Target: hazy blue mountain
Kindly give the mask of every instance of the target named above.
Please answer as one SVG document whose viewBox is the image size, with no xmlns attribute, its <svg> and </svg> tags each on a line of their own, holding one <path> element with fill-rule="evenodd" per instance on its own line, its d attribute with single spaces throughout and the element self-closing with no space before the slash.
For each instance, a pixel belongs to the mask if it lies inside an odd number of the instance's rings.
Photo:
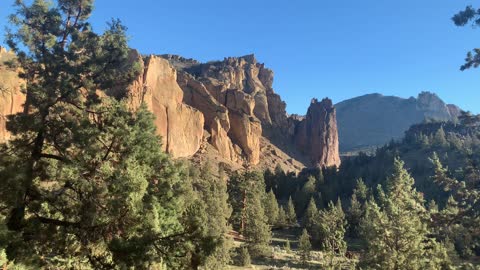
<svg viewBox="0 0 480 270">
<path fill-rule="evenodd" d="M 369 148 L 385 144 L 392 139 L 398 139 L 403 137 L 405 132 L 411 126 L 422 122 L 426 119 L 445 120 L 455 120 L 461 111 L 456 105 L 447 104 L 439 98 L 436 94 L 429 92 L 421 92 L 417 98 L 411 97 L 407 99 L 394 96 L 386 96 L 376 93 L 362 96 L 343 101 L 335 105 L 337 112 L 337 119 L 340 144 L 340 151 L 346 152 Z"/>
</svg>

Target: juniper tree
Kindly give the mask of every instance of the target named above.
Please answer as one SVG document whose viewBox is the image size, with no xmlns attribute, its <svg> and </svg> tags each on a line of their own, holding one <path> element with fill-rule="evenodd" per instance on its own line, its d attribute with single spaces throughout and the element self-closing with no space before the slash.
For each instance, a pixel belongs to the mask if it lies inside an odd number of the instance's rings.
<svg viewBox="0 0 480 270">
<path fill-rule="evenodd" d="M 272 226 L 277 225 L 277 223 L 279 215 L 279 206 L 275 195 L 272 189 L 266 195 L 263 201 L 264 209 L 268 219 L 268 224 Z"/>
<path fill-rule="evenodd" d="M 210 165 L 211 164 L 207 164 L 198 171 L 193 169 L 190 176 L 191 191 L 188 195 L 187 210 L 182 220 L 187 234 L 186 238 L 189 247 L 186 258 L 186 264 L 193 269 L 197 269 L 201 266 L 211 269 L 220 269 L 225 268 L 230 261 L 230 250 L 233 244 L 231 240 L 227 235 L 230 229 L 228 225 L 228 220 L 231 214 L 231 208 L 228 203 L 227 184 L 226 180 L 222 176 L 215 176 Z"/>
<path fill-rule="evenodd" d="M 241 174 L 237 173 L 232 176 L 228 182 L 229 200 L 233 208 L 233 212 L 231 220 L 235 229 L 240 231 L 245 237 L 251 256 L 262 256 L 268 254 L 268 248 L 271 238 L 271 231 L 265 211 L 262 203 L 266 195 L 264 180 L 261 173 L 247 171 Z"/>
<path fill-rule="evenodd" d="M 424 205 L 424 200 L 421 194 L 417 192 L 413 186 L 414 180 L 404 168 L 404 163 L 398 159 L 394 160 L 393 174 L 387 179 L 386 192 L 379 186 L 378 193 L 378 203 L 373 200 L 368 201 L 366 207 L 366 214 L 361 223 L 362 233 L 367 245 L 366 252 L 362 259 L 362 266 L 370 269 L 447 269 L 449 262 L 448 256 L 443 245 L 431 237 L 428 225 L 429 214 Z"/>
<path fill-rule="evenodd" d="M 302 233 L 299 238 L 298 243 L 299 241 L 298 247 L 301 263 L 305 264 L 310 260 L 311 254 L 311 250 L 312 248 L 310 240 L 310 236 L 307 231 L 306 229 L 303 229 Z"/>
<path fill-rule="evenodd" d="M 312 197 L 302 219 L 302 224 L 304 228 L 308 231 L 310 236 L 311 236 L 313 241 L 317 241 L 318 240 L 318 236 L 317 225 L 319 216 L 319 212 L 316 205 L 315 201 Z"/>
<path fill-rule="evenodd" d="M 297 217 L 295 209 L 292 198 L 290 196 L 289 199 L 287 203 L 286 214 L 287 224 L 290 226 L 296 225 L 297 223 Z"/>
<path fill-rule="evenodd" d="M 448 168 L 444 168 L 435 152 L 431 160 L 434 167 L 434 173 L 433 180 L 451 194 L 444 209 L 436 216 L 435 225 L 438 229 L 441 237 L 450 239 L 455 242 L 456 249 L 462 257 L 466 258 L 472 255 L 472 249 L 476 246 L 480 245 L 480 230 L 477 225 L 480 221 L 480 205 L 479 207 L 480 195 L 478 190 L 475 186 L 463 181 L 459 181 L 449 176 Z"/>
<path fill-rule="evenodd" d="M 365 209 L 364 205 L 366 201 L 368 195 L 368 189 L 364 183 L 362 179 L 359 179 L 353 193 L 350 201 L 350 205 L 347 212 L 347 218 L 349 231 L 349 235 L 355 237 L 359 237 L 359 228 L 360 222 L 365 213 Z"/>
<path fill-rule="evenodd" d="M 284 227 L 288 225 L 286 214 L 285 210 L 284 210 L 283 206 L 280 206 L 279 211 L 278 217 L 277 219 L 276 226 L 284 228 L 282 227 Z"/>
<path fill-rule="evenodd" d="M 36 0 L 32 2 L 17 0 L 15 4 L 16 13 L 11 16 L 11 29 L 7 34 L 7 42 L 18 58 L 9 64 L 22 70 L 19 75 L 25 82 L 24 91 L 26 98 L 23 111 L 8 118 L 7 128 L 14 138 L 2 147 L 0 158 L 0 201 L 2 214 L 7 218 L 8 235 L 6 246 L 8 259 L 37 268 L 109 269 L 114 268 L 151 268 L 165 260 L 173 268 L 177 263 L 176 256 L 182 254 L 184 247 L 182 237 L 185 233 L 179 219 L 183 211 L 183 191 L 181 180 L 184 176 L 184 170 L 172 162 L 166 154 L 162 153 L 160 140 L 156 135 L 153 116 L 142 107 L 136 113 L 129 110 L 125 102 L 109 96 L 113 89 L 126 91 L 126 87 L 138 74 L 139 65 L 130 61 L 125 28 L 119 21 L 113 20 L 103 34 L 95 33 L 88 21 L 93 8 L 93 0 L 58 0 L 54 1 Z"/>
<path fill-rule="evenodd" d="M 345 215 L 342 209 L 340 199 L 338 199 L 336 205 L 331 202 L 328 205 L 327 209 L 320 211 L 317 223 L 317 229 L 319 234 L 319 238 L 323 250 L 331 254 L 336 254 L 344 257 L 346 251 L 347 245 L 344 239 L 346 230 L 346 224 Z"/>
</svg>

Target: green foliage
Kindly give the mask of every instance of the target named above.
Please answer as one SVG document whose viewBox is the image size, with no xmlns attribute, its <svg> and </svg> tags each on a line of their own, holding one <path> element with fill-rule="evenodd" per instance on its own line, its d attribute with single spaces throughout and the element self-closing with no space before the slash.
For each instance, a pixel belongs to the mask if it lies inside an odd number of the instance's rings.
<svg viewBox="0 0 480 270">
<path fill-rule="evenodd" d="M 238 265 L 241 266 L 247 267 L 251 266 L 251 259 L 248 248 L 244 246 L 239 249 L 238 260 Z"/>
<path fill-rule="evenodd" d="M 17 61 L 11 64 L 17 66 L 26 84 L 24 89 L 26 96 L 24 111 L 9 117 L 7 128 L 14 136 L 13 140 L 2 146 L 0 160 L 0 193 L 1 215 L 7 218 L 8 236 L 5 246 L 8 260 L 38 269 L 43 268 L 75 269 L 152 268 L 165 262 L 174 268 L 180 263 L 177 258 L 185 252 L 184 232 L 180 219 L 184 209 L 184 168 L 172 162 L 166 154 L 162 153 L 160 140 L 156 135 L 153 116 L 143 107 L 132 113 L 125 103 L 110 94 L 127 92 L 127 87 L 138 74 L 138 64 L 130 61 L 125 27 L 119 21 L 113 20 L 104 34 L 94 33 L 88 19 L 93 8 L 93 0 L 19 1 L 15 2 L 16 13 L 11 16 L 12 29 L 7 32 L 7 42 L 17 55 Z"/>
<path fill-rule="evenodd" d="M 269 225 L 273 226 L 278 224 L 279 216 L 279 206 L 275 195 L 272 189 L 266 195 L 263 203 L 265 212 L 267 216 Z"/>
<path fill-rule="evenodd" d="M 291 245 L 289 240 L 287 239 L 286 243 L 285 244 L 285 249 L 286 253 L 290 253 L 291 251 Z"/>
<path fill-rule="evenodd" d="M 470 23 L 474 26 L 480 25 L 480 10 L 475 9 L 471 6 L 467 6 L 464 10 L 459 12 L 452 17 L 454 24 L 458 26 L 464 26 Z M 476 48 L 472 52 L 468 52 L 466 59 L 465 58 L 466 63 L 460 67 L 462 71 L 471 68 L 477 68 L 480 64 L 480 49 Z"/>
<path fill-rule="evenodd" d="M 269 250 L 268 246 L 271 239 L 271 229 L 268 224 L 268 220 L 263 205 L 264 198 L 266 197 L 264 179 L 260 173 L 247 171 L 241 174 L 236 172 L 231 178 L 228 183 L 229 202 L 232 206 L 233 210 L 231 221 L 235 229 L 240 231 L 245 237 L 251 256 L 263 256 L 268 254 Z"/>
<path fill-rule="evenodd" d="M 346 230 L 346 225 L 345 215 L 342 209 L 341 202 L 339 198 L 335 206 L 332 201 L 328 205 L 327 209 L 321 210 L 319 216 L 317 224 L 317 229 L 319 233 L 319 239 L 321 243 L 323 250 L 337 255 L 344 256 L 346 251 L 347 245 L 344 239 Z"/>
<path fill-rule="evenodd" d="M 476 183 L 472 183 L 467 180 L 461 182 L 449 176 L 448 168 L 443 167 L 437 154 L 435 152 L 431 160 L 434 167 L 434 173 L 433 180 L 444 188 L 444 189 L 452 194 L 449 198 L 445 207 L 436 216 L 436 220 L 435 224 L 437 232 L 440 238 L 452 240 L 458 253 L 464 258 L 470 258 L 473 254 L 473 250 L 480 245 L 480 230 L 477 225 L 480 221 L 479 215 L 480 211 L 478 204 L 480 196 Z"/>
<path fill-rule="evenodd" d="M 299 238 L 299 243 L 298 248 L 300 256 L 300 259 L 303 264 L 305 264 L 310 260 L 311 254 L 311 250 L 312 248 L 310 240 L 310 236 L 307 231 L 306 229 L 303 229 L 301 236 Z"/>
<path fill-rule="evenodd" d="M 282 205 L 281 207 L 280 205 L 279 212 L 276 225 L 279 227 L 283 228 L 287 226 L 288 225 L 286 213 Z"/>
<path fill-rule="evenodd" d="M 295 193 L 295 208 L 297 211 L 298 216 L 301 216 L 307 207 L 309 203 L 310 199 L 315 194 L 317 186 L 316 179 L 316 178 L 312 176 L 308 176 L 307 180 L 301 189 L 301 190 Z"/>
<path fill-rule="evenodd" d="M 245 212 L 245 228 L 243 233 L 247 240 L 249 250 L 252 256 L 264 256 L 269 254 L 269 246 L 271 239 L 271 231 L 267 218 L 265 214 L 261 203 L 261 199 L 254 192 L 253 194 L 249 193 L 247 196 Z"/>
<path fill-rule="evenodd" d="M 378 193 L 378 204 L 373 200 L 367 201 L 366 212 L 361 224 L 362 230 L 367 246 L 366 252 L 362 259 L 362 266 L 371 269 L 448 269 L 449 261 L 445 247 L 430 237 L 431 232 L 427 226 L 429 215 L 424 206 L 423 197 L 413 188 L 414 180 L 404 168 L 404 164 L 400 159 L 395 159 L 393 173 L 388 180 L 385 193 L 379 186 Z"/>
<path fill-rule="evenodd" d="M 287 204 L 286 215 L 287 224 L 290 226 L 293 226 L 297 224 L 297 217 L 295 209 L 292 198 L 290 196 Z"/>
<path fill-rule="evenodd" d="M 318 218 L 319 212 L 316 205 L 314 198 L 311 198 L 307 208 L 304 214 L 302 222 L 303 226 L 310 234 L 311 235 L 313 235 L 315 228 L 316 230 L 315 225 Z"/>
<path fill-rule="evenodd" d="M 347 212 L 347 217 L 349 232 L 350 236 L 355 237 L 360 237 L 360 224 L 361 220 L 364 216 L 365 212 L 365 203 L 367 199 L 368 195 L 368 189 L 362 180 L 362 179 L 357 180 L 357 185 L 353 193 L 350 201 L 350 205 Z"/>
<path fill-rule="evenodd" d="M 219 177 L 213 175 L 212 169 L 208 164 L 199 171 L 193 170 L 191 174 L 191 185 L 192 187 L 191 194 L 186 195 L 189 199 L 186 211 L 183 218 L 183 224 L 188 235 L 186 238 L 188 241 L 188 250 L 185 264 L 194 269 L 203 266 L 209 269 L 220 269 L 225 268 L 230 261 L 230 252 L 233 242 L 227 235 L 231 228 L 227 224 L 231 214 L 231 209 L 228 203 L 228 199 L 226 179 Z"/>
</svg>

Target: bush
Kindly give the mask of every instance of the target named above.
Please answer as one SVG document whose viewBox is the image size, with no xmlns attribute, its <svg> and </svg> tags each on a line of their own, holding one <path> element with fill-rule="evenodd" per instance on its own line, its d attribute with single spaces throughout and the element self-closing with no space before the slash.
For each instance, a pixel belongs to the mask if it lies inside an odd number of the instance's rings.
<svg viewBox="0 0 480 270">
<path fill-rule="evenodd" d="M 247 267 L 251 265 L 251 258 L 247 247 L 244 246 L 240 248 L 238 260 L 238 264 L 239 266 L 243 266 Z"/>
</svg>

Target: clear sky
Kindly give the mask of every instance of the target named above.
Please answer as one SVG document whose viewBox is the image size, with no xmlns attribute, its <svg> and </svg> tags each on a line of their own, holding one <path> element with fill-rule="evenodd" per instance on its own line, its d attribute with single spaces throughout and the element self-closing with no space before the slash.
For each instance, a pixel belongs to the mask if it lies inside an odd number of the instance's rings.
<svg viewBox="0 0 480 270">
<path fill-rule="evenodd" d="M 349 98 L 373 92 L 404 97 L 416 96 L 420 91 L 427 90 L 435 92 L 448 103 L 454 103 L 467 110 L 480 114 L 480 70 L 458 71 L 467 51 L 480 45 L 480 30 L 469 27 L 459 28 L 453 25 L 450 18 L 458 11 L 470 4 L 480 6 L 480 1 L 448 0 L 405 0 L 401 1 L 379 0 L 246 0 L 239 1 L 218 0 L 97 0 L 92 20 L 96 31 L 105 30 L 105 22 L 114 17 L 120 18 L 129 29 L 128 33 L 131 38 L 131 46 L 146 54 L 177 54 L 202 61 L 220 60 L 227 56 L 238 56 L 254 53 L 259 61 L 275 72 L 274 88 L 286 102 L 288 112 L 304 114 L 312 97 L 322 98 L 328 96 L 336 103 Z M 13 10 L 9 7 L 14 0 L 0 0 L 0 30 L 4 28 L 7 15 Z"/>
</svg>

